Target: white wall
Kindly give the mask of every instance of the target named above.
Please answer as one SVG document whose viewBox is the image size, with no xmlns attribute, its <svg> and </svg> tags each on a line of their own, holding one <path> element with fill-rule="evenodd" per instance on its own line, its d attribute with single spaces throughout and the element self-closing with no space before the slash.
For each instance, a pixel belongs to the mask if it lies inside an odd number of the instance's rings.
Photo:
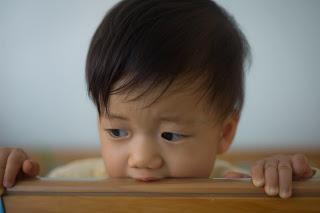
<svg viewBox="0 0 320 213">
<path fill-rule="evenodd" d="M 41 147 L 98 147 L 98 139 L 96 127 L 96 112 L 86 93 L 84 75 L 85 58 L 91 36 L 107 10 L 117 1 L 89 0 L 50 1 L 36 0 L 0 0 L 0 146 Z M 320 145 L 320 95 L 319 91 L 320 69 L 320 26 L 320 1 L 314 0 L 273 0 L 269 1 L 261 0 L 219 0 L 218 2 L 233 14 L 245 33 L 252 47 L 253 62 L 247 77 L 246 103 L 233 148 L 241 148 L 274 146 L 288 147 L 298 145 Z"/>
</svg>

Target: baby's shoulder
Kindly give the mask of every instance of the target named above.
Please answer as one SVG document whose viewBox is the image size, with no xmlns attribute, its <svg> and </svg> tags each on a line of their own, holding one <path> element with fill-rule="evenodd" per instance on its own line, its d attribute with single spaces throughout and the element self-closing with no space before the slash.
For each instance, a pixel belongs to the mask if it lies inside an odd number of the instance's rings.
<svg viewBox="0 0 320 213">
<path fill-rule="evenodd" d="M 227 161 L 220 159 L 216 159 L 215 163 L 210 175 L 210 178 L 223 178 L 225 173 L 229 171 L 239 172 L 245 174 L 250 174 L 250 172 L 249 171 L 245 169 L 235 165 Z"/>
<path fill-rule="evenodd" d="M 107 177 L 107 176 L 102 158 L 87 158 L 89 159 L 84 159 L 76 160 L 64 165 L 58 167 L 50 171 L 47 177 L 54 178 L 82 178 L 103 177 Z"/>
</svg>

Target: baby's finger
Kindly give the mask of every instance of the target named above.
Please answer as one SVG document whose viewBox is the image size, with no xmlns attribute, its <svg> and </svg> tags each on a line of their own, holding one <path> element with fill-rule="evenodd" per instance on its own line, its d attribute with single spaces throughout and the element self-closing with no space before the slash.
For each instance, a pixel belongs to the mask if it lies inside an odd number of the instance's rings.
<svg viewBox="0 0 320 213">
<path fill-rule="evenodd" d="M 253 183 L 256 187 L 260 187 L 264 185 L 265 181 L 264 176 L 264 168 L 265 160 L 259 160 L 252 166 L 251 170 L 251 174 Z"/>
<path fill-rule="evenodd" d="M 291 196 L 292 190 L 292 169 L 291 164 L 289 159 L 285 159 L 287 160 L 281 160 L 278 165 L 279 182 L 279 186 L 280 190 L 279 194 L 281 198 L 287 198 Z"/>
<path fill-rule="evenodd" d="M 309 165 L 307 158 L 302 154 L 295 154 L 291 159 L 293 169 L 293 173 L 295 177 L 296 175 L 298 179 L 299 177 L 304 178 L 312 177 L 313 173 L 313 172 L 310 166 Z"/>
<path fill-rule="evenodd" d="M 278 184 L 278 159 L 272 158 L 268 160 L 267 160 L 265 164 L 265 191 L 268 195 L 272 196 L 277 195 L 279 191 Z"/>
<path fill-rule="evenodd" d="M 7 159 L 10 153 L 9 149 L 3 148 L 1 148 L 0 151 L 0 185 L 4 185 L 4 178 L 5 170 L 7 162 Z"/>
<path fill-rule="evenodd" d="M 31 177 L 33 177 L 39 174 L 40 168 L 40 167 L 38 163 L 29 159 L 28 159 L 24 161 L 22 167 L 23 172 L 27 175 Z"/>
<path fill-rule="evenodd" d="M 12 150 L 7 160 L 7 163 L 5 171 L 4 182 L 5 187 L 10 187 L 14 185 L 15 183 L 16 178 L 21 169 L 22 163 L 26 158 L 26 154 L 20 149 L 16 149 Z"/>
</svg>

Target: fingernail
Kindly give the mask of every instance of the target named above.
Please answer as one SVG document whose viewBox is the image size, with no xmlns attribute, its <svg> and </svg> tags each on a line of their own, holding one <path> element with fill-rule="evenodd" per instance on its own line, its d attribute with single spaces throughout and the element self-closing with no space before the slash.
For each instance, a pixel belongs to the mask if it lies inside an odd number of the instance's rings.
<svg viewBox="0 0 320 213">
<path fill-rule="evenodd" d="M 287 189 L 285 190 L 280 191 L 280 197 L 283 198 L 289 198 L 291 195 L 291 190 Z"/>
<path fill-rule="evenodd" d="M 9 181 L 4 181 L 4 186 L 8 188 L 12 186 L 12 183 Z"/>
<path fill-rule="evenodd" d="M 253 184 L 257 187 L 259 187 L 263 185 L 263 180 L 259 179 L 253 179 Z"/>
<path fill-rule="evenodd" d="M 266 187 L 267 194 L 273 196 L 278 194 L 278 188 L 268 187 Z"/>
</svg>

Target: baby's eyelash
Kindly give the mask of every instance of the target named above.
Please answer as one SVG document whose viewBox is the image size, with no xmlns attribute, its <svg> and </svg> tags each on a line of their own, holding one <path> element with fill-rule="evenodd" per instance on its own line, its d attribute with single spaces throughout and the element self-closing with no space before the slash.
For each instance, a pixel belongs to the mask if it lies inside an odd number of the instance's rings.
<svg viewBox="0 0 320 213">
<path fill-rule="evenodd" d="M 163 136 L 166 140 L 171 141 L 164 137 L 172 136 L 173 135 L 177 135 L 181 138 L 180 139 L 187 137 L 187 135 L 183 135 L 178 133 L 170 132 L 164 132 L 161 134 L 162 138 Z M 177 140 L 179 140 L 178 138 Z"/>
<path fill-rule="evenodd" d="M 185 135 L 173 132 L 165 132 L 161 133 L 161 136 L 168 141 L 177 141 L 182 139 L 188 137 L 188 135 Z M 111 137 L 116 138 L 120 138 L 125 137 L 129 134 L 128 133 L 121 129 L 105 129 L 105 130 Z M 121 136 L 121 131 L 125 134 Z M 177 139 L 172 139 L 175 138 Z M 177 137 L 174 137 L 175 136 Z"/>
<path fill-rule="evenodd" d="M 118 131 L 119 134 L 119 131 L 123 130 L 121 129 L 105 129 L 106 132 L 112 137 L 117 138 L 124 137 L 128 135 L 127 131 L 125 136 L 118 136 L 113 133 L 117 131 Z"/>
</svg>

